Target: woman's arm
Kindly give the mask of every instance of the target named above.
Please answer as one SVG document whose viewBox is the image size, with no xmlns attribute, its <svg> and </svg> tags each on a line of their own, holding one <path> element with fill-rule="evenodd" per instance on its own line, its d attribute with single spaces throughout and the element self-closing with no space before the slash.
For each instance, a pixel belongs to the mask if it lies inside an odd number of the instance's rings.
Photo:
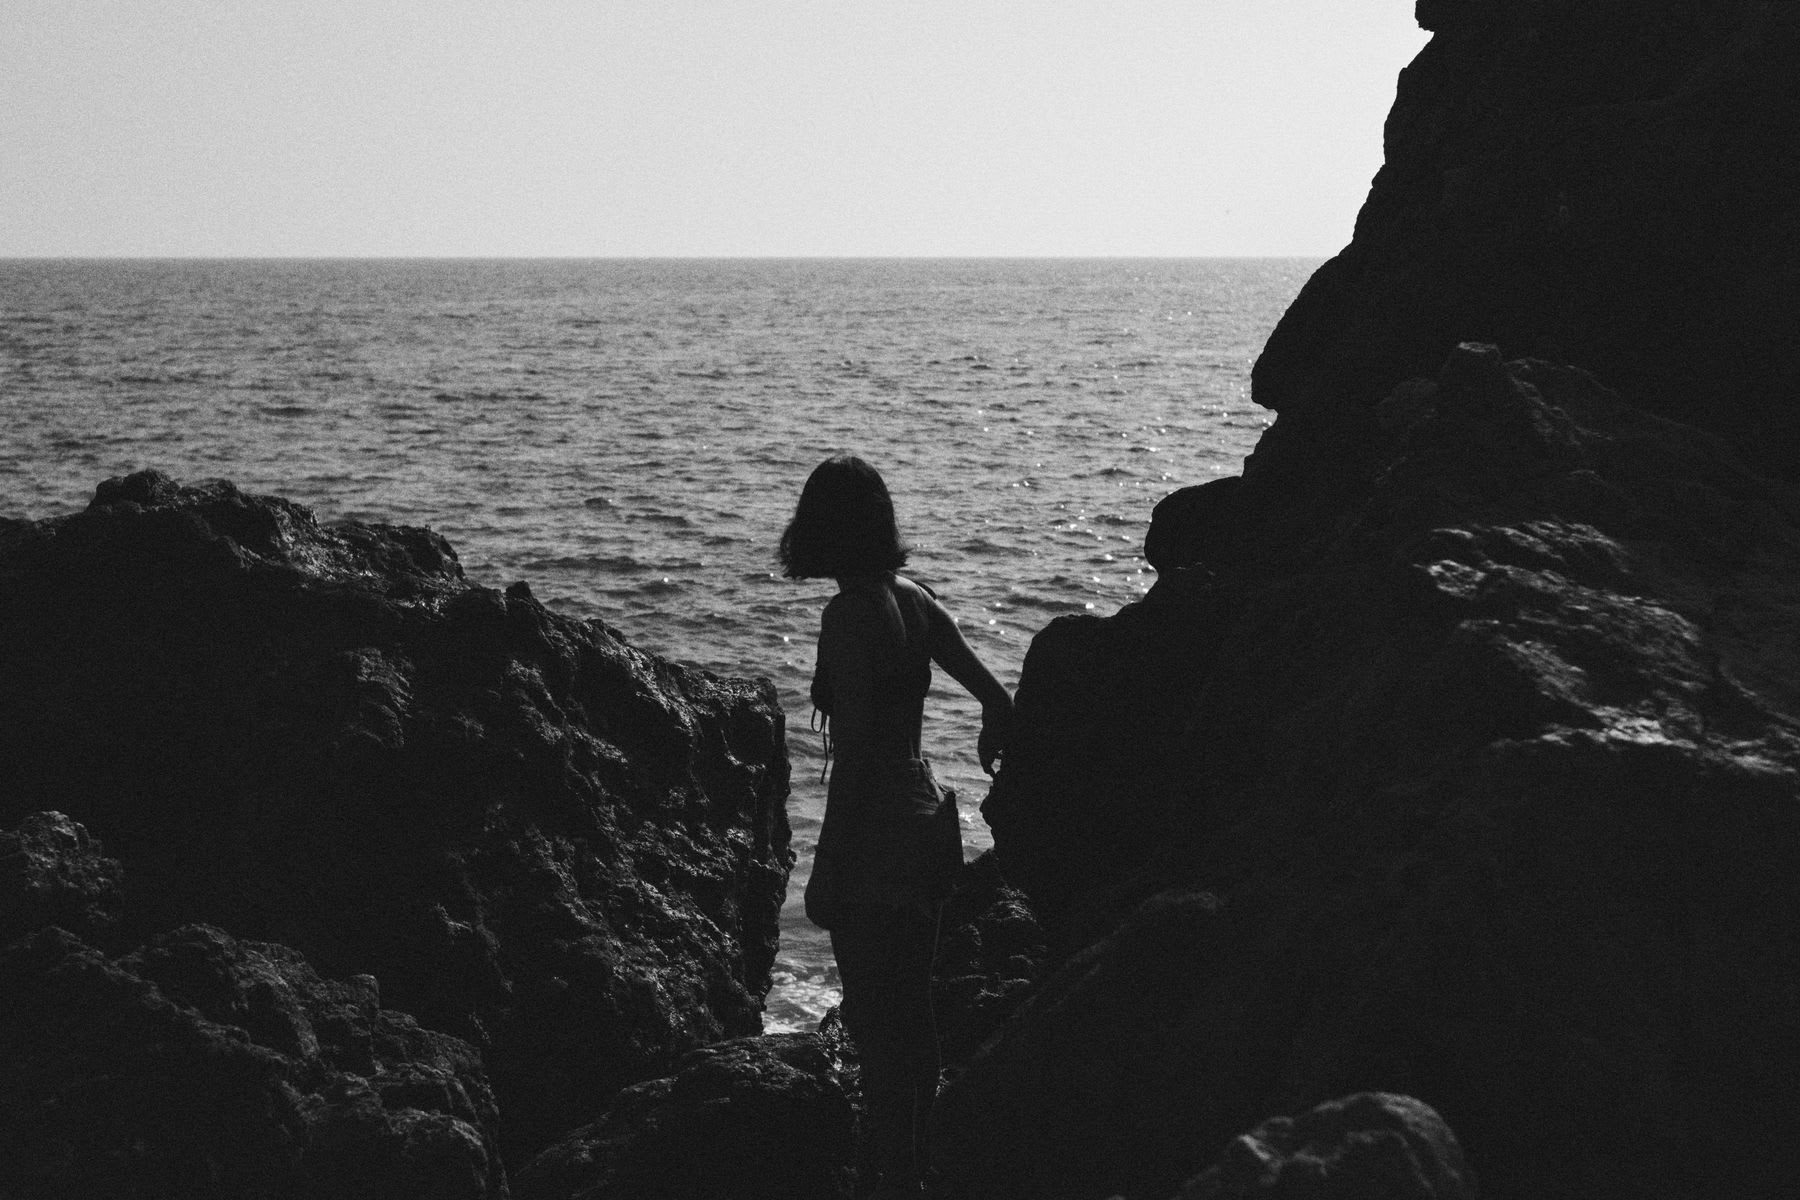
<svg viewBox="0 0 1800 1200">
<path fill-rule="evenodd" d="M 978 755 L 982 768 L 990 775 L 994 773 L 994 764 L 1004 751 L 1012 712 L 1011 696 L 969 645 L 953 618 L 936 597 L 927 597 L 927 647 L 931 658 L 982 704 L 983 724 L 978 740 Z"/>
</svg>

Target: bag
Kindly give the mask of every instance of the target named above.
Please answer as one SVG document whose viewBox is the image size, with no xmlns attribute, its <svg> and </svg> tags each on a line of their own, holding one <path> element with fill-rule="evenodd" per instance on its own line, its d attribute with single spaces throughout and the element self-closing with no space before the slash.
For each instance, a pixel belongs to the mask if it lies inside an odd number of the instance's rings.
<svg viewBox="0 0 1800 1200">
<path fill-rule="evenodd" d="M 805 895 L 805 915 L 816 925 L 826 929 L 846 905 L 934 908 L 953 892 L 962 864 L 962 837 L 955 792 L 938 786 L 928 762 L 921 758 L 876 765 L 852 773 L 840 762 L 819 843 Z"/>
</svg>

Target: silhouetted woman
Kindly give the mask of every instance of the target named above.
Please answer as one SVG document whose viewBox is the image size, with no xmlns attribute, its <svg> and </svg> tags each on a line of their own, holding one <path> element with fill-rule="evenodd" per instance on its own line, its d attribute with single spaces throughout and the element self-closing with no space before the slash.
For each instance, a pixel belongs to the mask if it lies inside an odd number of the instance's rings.
<svg viewBox="0 0 1800 1200">
<path fill-rule="evenodd" d="M 922 1133 L 938 1080 L 939 1057 L 929 992 L 939 913 L 962 857 L 954 800 L 940 791 L 920 751 L 923 705 L 935 661 L 982 703 L 983 719 L 976 749 L 983 769 L 992 774 L 1009 723 L 1012 699 L 963 638 L 953 619 L 928 588 L 895 573 L 907 561 L 887 487 L 877 471 L 859 458 L 839 455 L 819 465 L 806 482 L 795 513 L 780 542 L 780 560 L 789 578 L 834 578 L 840 589 L 824 609 L 811 700 L 827 722 L 827 748 L 833 760 L 824 823 L 805 900 L 808 918 L 829 932 L 843 988 L 841 1015 L 859 1053 L 872 1162 L 881 1175 L 877 1196 L 915 1194 L 923 1177 Z"/>
</svg>

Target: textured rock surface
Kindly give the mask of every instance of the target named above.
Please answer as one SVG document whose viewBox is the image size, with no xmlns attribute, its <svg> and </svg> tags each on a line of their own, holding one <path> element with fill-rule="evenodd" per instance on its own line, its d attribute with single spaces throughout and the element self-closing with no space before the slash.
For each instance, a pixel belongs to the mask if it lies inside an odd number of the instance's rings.
<svg viewBox="0 0 1800 1200">
<path fill-rule="evenodd" d="M 1712 437 L 1634 409 L 1583 373 L 1469 346 L 1383 400 L 1358 503 L 1331 524 L 1216 569 L 1169 571 L 1145 601 L 1111 618 L 1059 619 L 1031 647 L 1019 693 L 1019 735 L 985 808 L 1010 877 L 1024 886 L 1065 960 L 957 1082 L 941 1109 L 943 1165 L 973 1197 L 1167 1197 L 1233 1135 L 1268 1117 L 1368 1089 L 1419 1096 L 1454 1127 L 1489 1198 L 1774 1195 L 1800 1170 L 1800 1110 L 1785 1066 L 1800 1060 L 1800 526 L 1790 494 L 1742 470 Z"/>
<path fill-rule="evenodd" d="M 687 671 L 632 649 L 614 629 L 549 613 L 520 584 L 502 593 L 466 584 L 450 546 L 427 530 L 353 524 L 320 527 L 303 507 L 216 484 L 187 489 L 147 472 L 103 484 L 87 511 L 43 523 L 0 522 L 0 824 L 51 807 L 82 821 L 128 867 L 135 939 L 193 920 L 296 948 L 325 975 L 376 975 L 386 1003 L 480 1047 L 502 1107 L 509 1155 L 538 1148 L 600 1108 L 612 1093 L 700 1043 L 759 1031 L 789 859 L 782 716 L 769 686 Z"/>
<path fill-rule="evenodd" d="M 56 924 L 90 941 L 102 941 L 117 926 L 123 905 L 121 865 L 103 854 L 103 847 L 78 823 L 61 813 L 45 812 L 26 815 L 15 830 L 0 830 L 0 947 L 45 925 Z"/>
<path fill-rule="evenodd" d="M 1365 1093 L 1320 1105 L 1296 1118 L 1274 1118 L 1231 1142 L 1218 1165 L 1185 1185 L 1175 1200 L 1459 1200 L 1475 1200 L 1477 1190 L 1453 1134 L 1434 1111 L 1411 1097 Z"/>
<path fill-rule="evenodd" d="M 0 951 L 0 1179 L 0 1194 L 25 1200 L 109 1196 L 202 1200 L 260 1196 L 348 1200 L 472 1200 L 507 1196 L 506 1178 L 497 1149 L 498 1115 L 477 1054 L 461 1040 L 420 1028 L 410 1017 L 381 1008 L 374 980 L 324 981 L 287 947 L 235 940 L 217 929 L 195 925 L 170 931 L 124 959 L 111 959 L 58 927 L 45 927 Z"/>
<path fill-rule="evenodd" d="M 850 1200 L 854 1175 L 855 1137 L 855 1067 L 839 1025 L 826 1032 L 735 1039 L 689 1053 L 670 1077 L 637 1084 L 621 1093 L 603 1116 L 543 1152 L 519 1173 L 515 1194 L 522 1200 Z"/>
<path fill-rule="evenodd" d="M 1800 95 L 1800 12 L 1794 4 L 1741 0 L 1420 0 L 1417 13 L 1434 38 L 1401 76 L 1385 135 L 1386 155 L 1348 247 L 1314 276 L 1272 336 L 1254 371 L 1255 398 L 1281 414 L 1252 466 L 1280 473 L 1286 489 L 1321 491 L 1321 508 L 1345 478 L 1345 449 L 1370 434 L 1369 411 L 1399 380 L 1432 373 L 1452 346 L 1467 339 L 1496 343 L 1507 357 L 1535 356 L 1582 365 L 1650 411 L 1714 430 L 1763 472 L 1800 475 L 1800 343 L 1791 334 L 1800 298 Z"/>
</svg>

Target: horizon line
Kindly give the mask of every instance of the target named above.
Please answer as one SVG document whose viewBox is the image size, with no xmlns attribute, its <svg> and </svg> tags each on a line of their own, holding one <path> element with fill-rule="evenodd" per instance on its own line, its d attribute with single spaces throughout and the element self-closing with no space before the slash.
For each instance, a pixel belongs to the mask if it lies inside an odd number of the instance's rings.
<svg viewBox="0 0 1800 1200">
<path fill-rule="evenodd" d="M 250 262 L 296 261 L 371 262 L 428 261 L 507 262 L 750 261 L 792 262 L 807 261 L 1117 261 L 1329 259 L 1339 252 L 1327 254 L 1309 253 L 1233 254 L 808 254 L 521 254 L 149 254 L 0 254 L 0 262 L 88 261 L 93 262 L 161 261 Z"/>
</svg>

